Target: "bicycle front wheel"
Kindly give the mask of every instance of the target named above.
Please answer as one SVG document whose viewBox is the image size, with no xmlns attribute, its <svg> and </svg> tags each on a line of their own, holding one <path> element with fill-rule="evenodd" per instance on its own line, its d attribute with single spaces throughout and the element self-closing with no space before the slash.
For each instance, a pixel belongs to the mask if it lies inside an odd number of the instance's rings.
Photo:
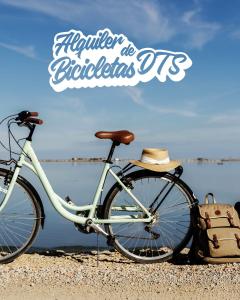
<svg viewBox="0 0 240 300">
<path fill-rule="evenodd" d="M 127 184 L 134 195 L 148 210 L 152 214 L 153 218 L 152 222 L 148 223 L 144 222 L 128 222 L 105 224 L 106 231 L 111 235 L 114 247 L 125 256 L 132 260 L 142 263 L 149 263 L 160 262 L 168 260 L 181 251 L 186 246 L 192 235 L 192 214 L 191 210 L 195 200 L 190 190 L 183 181 L 169 173 L 158 173 L 145 170 L 141 170 L 132 173 L 126 176 Z M 116 184 L 105 201 L 104 219 L 119 218 L 126 216 L 136 219 L 146 217 L 142 210 L 125 190 L 120 185 Z"/>
<path fill-rule="evenodd" d="M 39 204 L 32 191 L 22 178 L 18 178 L 13 190 L 11 196 L 3 210 L 0 213 L 0 263 L 7 263 L 13 261 L 18 256 L 26 251 L 32 244 L 37 234 L 41 221 L 41 209 Z M 10 171 L 1 169 L 0 172 L 0 207 L 8 188 L 8 185 L 6 177 L 9 172 Z"/>
</svg>

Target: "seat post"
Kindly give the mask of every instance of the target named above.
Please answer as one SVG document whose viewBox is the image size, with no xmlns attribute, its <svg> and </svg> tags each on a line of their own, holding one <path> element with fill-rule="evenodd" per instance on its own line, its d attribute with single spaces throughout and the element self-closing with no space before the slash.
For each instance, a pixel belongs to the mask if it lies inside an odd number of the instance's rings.
<svg viewBox="0 0 240 300">
<path fill-rule="evenodd" d="M 119 142 L 113 141 L 111 148 L 106 161 L 108 163 L 112 163 L 112 157 L 116 146 L 118 146 L 121 144 Z"/>
</svg>

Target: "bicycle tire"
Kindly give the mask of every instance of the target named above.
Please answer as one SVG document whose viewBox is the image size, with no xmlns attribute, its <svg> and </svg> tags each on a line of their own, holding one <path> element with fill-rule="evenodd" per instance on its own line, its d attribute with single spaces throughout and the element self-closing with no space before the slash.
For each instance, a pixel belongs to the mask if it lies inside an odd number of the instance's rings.
<svg viewBox="0 0 240 300">
<path fill-rule="evenodd" d="M 159 173 L 146 170 L 139 170 L 126 175 L 123 180 L 131 188 L 133 193 L 147 209 L 153 201 L 151 200 L 149 204 L 144 202 L 142 192 L 147 190 L 148 200 L 150 195 L 156 196 L 155 189 L 160 187 L 160 183 L 166 185 L 167 183 L 174 186 L 171 190 L 155 215 L 156 222 L 151 225 L 151 229 L 146 230 L 150 225 L 143 223 L 135 223 L 105 224 L 105 230 L 110 235 L 113 247 L 126 257 L 136 262 L 143 263 L 151 263 L 167 261 L 177 255 L 188 243 L 192 235 L 192 209 L 196 200 L 190 188 L 179 178 L 169 173 Z M 104 207 L 103 213 L 105 220 L 114 216 L 120 216 L 124 212 L 115 211 L 119 207 L 126 207 L 132 204 L 133 201 L 123 188 L 117 182 L 110 190 L 105 199 L 103 207 Z M 170 200 L 174 201 L 174 193 L 180 197 L 179 200 L 184 199 L 183 203 L 179 202 L 172 205 Z M 150 189 L 146 190 L 146 183 L 153 179 L 158 184 L 149 185 Z M 170 206 L 169 221 L 167 218 L 166 204 Z M 174 245 L 170 238 L 171 234 L 177 241 Z M 176 233 L 183 232 L 183 237 L 178 238 Z M 132 216 L 139 217 L 143 217 L 139 212 Z M 144 188 L 140 188 L 140 182 L 145 182 Z M 124 227 L 126 227 L 126 236 L 124 236 Z M 172 209 L 177 205 L 177 210 Z M 182 218 L 186 212 L 184 220 Z"/>
<path fill-rule="evenodd" d="M 41 205 L 34 192 L 23 177 L 19 176 L 13 189 L 11 196 L 3 210 L 0 213 L 0 263 L 9 263 L 28 250 L 34 241 L 36 237 L 43 218 Z M 12 174 L 9 170 L 1 169 L 0 172 L 0 204 L 1 204 L 8 187 L 6 176 Z"/>
</svg>

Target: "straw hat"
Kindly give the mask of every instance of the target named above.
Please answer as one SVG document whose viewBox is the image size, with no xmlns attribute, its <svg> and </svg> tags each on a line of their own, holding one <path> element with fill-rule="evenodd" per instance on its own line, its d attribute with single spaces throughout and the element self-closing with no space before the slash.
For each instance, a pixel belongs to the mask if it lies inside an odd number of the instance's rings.
<svg viewBox="0 0 240 300">
<path fill-rule="evenodd" d="M 171 170 L 174 169 L 180 165 L 181 165 L 181 162 L 177 160 L 170 160 L 168 152 L 168 151 L 169 150 L 165 149 L 145 148 L 147 149 L 143 149 L 142 153 L 141 160 L 135 160 L 129 161 L 133 164 L 140 167 L 154 171 L 159 172 L 166 172 Z"/>
</svg>

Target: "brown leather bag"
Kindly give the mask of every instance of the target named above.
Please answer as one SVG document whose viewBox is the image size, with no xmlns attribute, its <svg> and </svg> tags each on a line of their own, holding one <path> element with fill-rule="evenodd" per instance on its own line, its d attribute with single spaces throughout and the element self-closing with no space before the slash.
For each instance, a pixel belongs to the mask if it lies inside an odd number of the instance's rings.
<svg viewBox="0 0 240 300">
<path fill-rule="evenodd" d="M 213 193 L 208 193 L 205 198 L 205 203 L 196 207 L 195 220 L 195 225 L 193 241 L 190 253 L 190 260 L 193 262 L 221 263 L 234 262 L 240 262 L 240 222 L 238 214 L 232 205 L 226 204 L 217 204 Z M 209 197 L 212 196 L 212 203 L 209 205 Z"/>
</svg>

